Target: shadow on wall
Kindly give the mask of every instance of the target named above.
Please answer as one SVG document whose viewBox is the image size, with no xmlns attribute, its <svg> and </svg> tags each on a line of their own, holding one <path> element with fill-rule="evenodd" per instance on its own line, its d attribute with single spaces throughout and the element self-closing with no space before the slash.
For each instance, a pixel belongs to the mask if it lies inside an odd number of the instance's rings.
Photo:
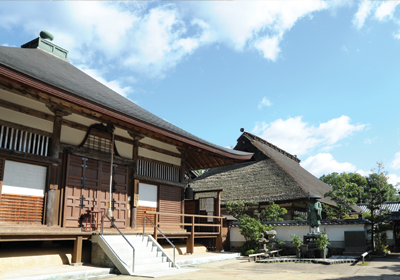
<svg viewBox="0 0 400 280">
<path fill-rule="evenodd" d="M 23 241 L 19 242 L 0 242 L 0 267 L 15 268 L 58 265 L 67 265 L 71 264 L 74 245 L 73 241 L 52 242 L 52 241 Z M 91 263 L 91 244 L 88 240 L 83 242 L 82 263 Z"/>
</svg>

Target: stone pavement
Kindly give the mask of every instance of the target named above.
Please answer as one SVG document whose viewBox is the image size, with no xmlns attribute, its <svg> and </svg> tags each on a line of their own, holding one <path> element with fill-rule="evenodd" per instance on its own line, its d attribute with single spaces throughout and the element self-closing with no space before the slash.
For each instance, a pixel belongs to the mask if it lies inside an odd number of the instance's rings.
<svg viewBox="0 0 400 280">
<path fill-rule="evenodd" d="M 265 279 L 292 280 L 305 279 L 337 279 L 360 280 L 377 280 L 381 279 L 388 280 L 400 280 L 400 254 L 398 253 L 382 258 L 375 258 L 364 266 L 359 262 L 355 264 L 342 264 L 330 265 L 297 263 L 262 263 L 248 262 L 246 258 L 222 261 L 213 263 L 203 264 L 184 268 L 202 269 L 199 271 L 173 276 L 162 277 L 157 279 L 166 280 L 179 280 L 187 279 L 196 280 L 203 279 L 212 280 L 216 279 L 221 280 L 225 280 L 238 279 L 242 280 Z M 111 280 L 143 280 L 147 278 L 124 276 L 119 276 L 107 279 Z"/>
</svg>

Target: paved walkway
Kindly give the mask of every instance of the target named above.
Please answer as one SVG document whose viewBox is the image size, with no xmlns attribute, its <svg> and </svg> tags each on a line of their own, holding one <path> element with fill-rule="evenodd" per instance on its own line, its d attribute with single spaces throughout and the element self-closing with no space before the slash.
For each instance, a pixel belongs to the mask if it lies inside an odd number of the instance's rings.
<svg viewBox="0 0 400 280">
<path fill-rule="evenodd" d="M 182 279 L 191 279 L 196 280 L 203 279 L 212 280 L 216 279 L 221 280 L 241 279 L 239 280 L 270 279 L 287 280 L 310 279 L 337 279 L 360 280 L 377 280 L 381 279 L 388 280 L 400 280 L 400 254 L 396 253 L 384 258 L 376 258 L 369 262 L 363 267 L 359 261 L 357 264 L 345 264 L 327 265 L 315 264 L 293 263 L 277 263 L 269 264 L 249 262 L 245 259 L 241 259 L 229 260 L 193 266 L 192 269 L 202 269 L 199 271 L 179 275 L 157 278 L 163 280 Z M 127 276 L 120 276 L 107 279 L 112 280 L 138 280 L 147 278 L 134 278 Z"/>
<path fill-rule="evenodd" d="M 364 266 L 359 262 L 355 264 L 341 264 L 331 265 L 296 263 L 262 263 L 248 262 L 247 258 L 227 260 L 183 267 L 187 269 L 199 270 L 188 273 L 178 275 L 156 278 L 162 280 L 181 280 L 186 279 L 197 280 L 201 279 L 208 280 L 229 280 L 238 279 L 242 280 L 251 279 L 291 280 L 306 279 L 337 279 L 360 280 L 391 280 L 400 280 L 400 253 L 396 253 L 390 255 L 385 258 L 375 258 Z M 19 277 L 37 276 L 46 274 L 68 272 L 89 269 L 101 269 L 89 266 L 76 267 L 65 265 L 62 266 L 41 267 L 18 269 L 10 269 L 0 268 L 0 279 L 9 279 Z M 149 278 L 127 276 L 121 275 L 106 279 L 113 280 L 148 280 Z M 180 256 L 179 259 L 189 259 L 207 256 L 222 255 L 218 254 L 208 253 L 189 256 Z"/>
</svg>

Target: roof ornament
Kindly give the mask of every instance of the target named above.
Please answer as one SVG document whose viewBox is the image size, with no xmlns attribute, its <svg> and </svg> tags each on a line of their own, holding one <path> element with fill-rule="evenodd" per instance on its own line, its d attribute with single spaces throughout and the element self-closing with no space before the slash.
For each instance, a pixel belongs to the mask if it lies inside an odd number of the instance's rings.
<svg viewBox="0 0 400 280">
<path fill-rule="evenodd" d="M 240 132 L 244 132 L 245 131 L 244 128 L 240 128 Z"/>
<path fill-rule="evenodd" d="M 51 41 L 54 39 L 54 36 L 50 31 L 44 30 L 40 32 L 40 36 L 43 40 L 44 39 Z"/>
</svg>

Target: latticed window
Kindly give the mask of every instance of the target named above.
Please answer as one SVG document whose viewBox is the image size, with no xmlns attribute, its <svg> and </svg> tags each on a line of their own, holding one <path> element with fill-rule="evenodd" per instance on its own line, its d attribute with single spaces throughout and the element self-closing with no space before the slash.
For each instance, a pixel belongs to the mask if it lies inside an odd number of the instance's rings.
<svg viewBox="0 0 400 280">
<path fill-rule="evenodd" d="M 107 127 L 102 124 L 95 124 L 90 127 L 83 141 L 79 146 L 94 150 L 99 151 L 106 153 L 111 153 L 111 139 L 112 135 L 111 133 L 107 131 Z M 116 149 L 115 144 L 113 148 L 114 150 L 114 154 L 119 156 L 118 152 Z"/>
<path fill-rule="evenodd" d="M 108 153 L 111 153 L 111 141 L 107 139 L 98 136 L 92 135 L 88 135 L 88 136 L 83 146 L 84 147 Z"/>
</svg>

